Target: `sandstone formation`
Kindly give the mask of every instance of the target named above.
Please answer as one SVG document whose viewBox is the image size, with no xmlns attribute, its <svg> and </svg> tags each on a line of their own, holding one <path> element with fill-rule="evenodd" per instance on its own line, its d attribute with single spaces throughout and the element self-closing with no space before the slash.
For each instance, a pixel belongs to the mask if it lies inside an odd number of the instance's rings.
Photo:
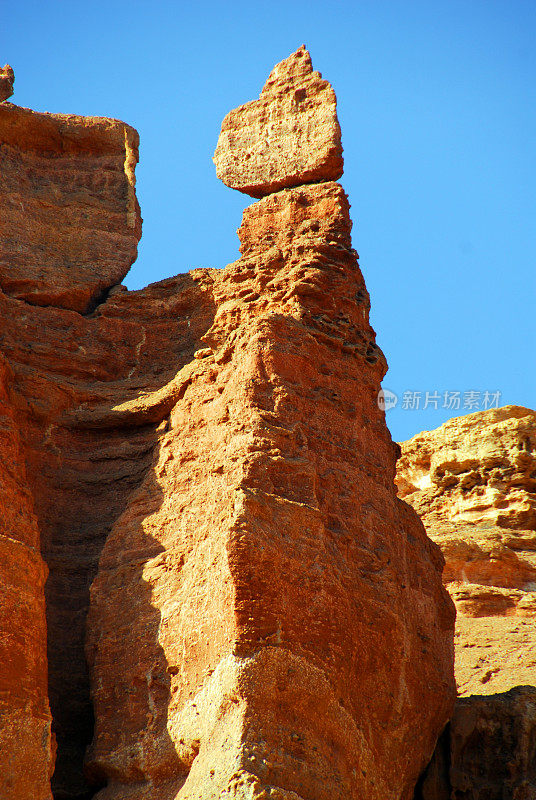
<svg viewBox="0 0 536 800">
<path fill-rule="evenodd" d="M 457 607 L 456 644 L 456 675 L 459 695 L 501 693 L 519 684 L 536 684 L 536 411 L 516 406 L 509 406 L 452 419 L 434 431 L 422 433 L 403 443 L 397 471 L 398 493 L 418 511 L 431 538 L 440 546 L 445 558 L 444 580 Z"/>
<path fill-rule="evenodd" d="M 105 297 L 107 291 L 122 281 L 136 257 L 141 230 L 141 222 L 134 186 L 134 171 L 138 158 L 138 136 L 134 129 L 116 120 L 38 113 L 3 102 L 0 106 L 0 289 L 7 295 L 41 307 L 50 305 L 87 313 Z"/>
<path fill-rule="evenodd" d="M 163 390 L 131 403 L 84 412 L 87 425 L 115 425 L 168 416 L 152 468 L 108 536 L 92 591 L 88 651 L 93 679 L 97 726 L 89 762 L 95 774 L 111 780 L 103 798 L 144 798 L 149 780 L 154 797 L 206 798 L 235 797 L 327 798 L 408 796 L 452 702 L 451 663 L 452 611 L 436 580 L 441 563 L 414 514 L 394 497 L 393 485 L 395 453 L 375 398 L 385 366 L 368 323 L 368 297 L 351 248 L 347 199 L 339 185 L 330 183 L 279 192 L 246 210 L 240 231 L 242 258 L 222 271 L 192 273 L 214 300 L 214 319 L 193 359 Z M 415 746 L 408 750 L 405 740 L 411 731 Z"/>
<path fill-rule="evenodd" d="M 411 502 L 428 525 L 445 521 L 478 525 L 494 525 L 502 528 L 536 530 L 536 456 L 535 452 L 536 412 L 519 406 L 507 406 L 451 419 L 434 431 L 421 433 L 401 445 L 402 451 L 397 470 L 397 483 L 402 486 L 401 496 L 410 496 Z"/>
<path fill-rule="evenodd" d="M 1 504 L 0 525 L 0 797 L 5 798 L 44 798 L 48 796 L 49 779 L 54 765 L 54 754 L 51 736 L 51 718 L 48 704 L 47 687 L 46 634 L 44 587 L 46 572 L 39 550 L 39 532 L 27 481 L 19 430 L 20 425 L 10 390 L 14 375 L 0 353 L 0 492 Z"/>
<path fill-rule="evenodd" d="M 536 688 L 532 686 L 520 686 L 502 694 L 466 697 L 458 701 L 453 717 L 441 738 L 431 763 L 416 794 L 416 800 L 518 800 L 533 800 L 536 796 Z"/>
<path fill-rule="evenodd" d="M 0 68 L 0 102 L 1 102 L 7 99 L 13 94 L 14 72 L 10 65 L 6 64 L 3 68 Z"/>
<path fill-rule="evenodd" d="M 258 99 L 234 109 L 224 119 L 214 158 L 218 176 L 226 185 L 258 198 L 285 188 L 313 182 L 339 180 L 343 171 L 343 163 L 340 128 L 337 117 L 335 93 L 329 83 L 321 78 L 321 74 L 313 70 L 310 56 L 304 45 L 273 69 Z"/>
<path fill-rule="evenodd" d="M 223 269 L 199 269 L 130 293 L 117 284 L 134 256 L 141 225 L 133 188 L 137 135 L 121 122 L 35 114 L 7 103 L 0 107 L 0 133 L 6 165 L 1 174 L 3 264 L 0 268 L 0 442 L 8 455 L 1 470 L 4 560 L 1 631 L 15 634 L 1 661 L 0 797 L 11 800 L 81 800 L 95 795 L 101 800 L 247 800 L 408 799 L 453 708 L 453 606 L 441 583 L 442 558 L 413 510 L 397 498 L 394 483 L 396 452 L 375 399 L 386 367 L 368 320 L 369 299 L 350 239 L 349 205 L 342 188 L 325 173 L 296 173 L 292 181 L 324 181 L 275 191 L 245 211 L 240 231 L 241 259 Z M 295 60 L 310 61 L 303 49 L 272 72 L 274 82 L 301 78 Z M 50 736 L 43 615 L 46 601 L 49 699 L 54 736 Z M 325 85 L 326 118 L 334 119 L 334 96 Z M 262 176 L 257 185 L 271 193 L 273 185 Z M 48 782 L 58 743 L 51 791 Z"/>
</svg>

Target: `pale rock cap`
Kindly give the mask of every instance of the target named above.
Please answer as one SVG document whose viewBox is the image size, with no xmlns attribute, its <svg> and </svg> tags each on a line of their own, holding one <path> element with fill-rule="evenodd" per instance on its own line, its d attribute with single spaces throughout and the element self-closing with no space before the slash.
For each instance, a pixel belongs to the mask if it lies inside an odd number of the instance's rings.
<svg viewBox="0 0 536 800">
<path fill-rule="evenodd" d="M 297 51 L 274 67 L 258 99 L 232 110 L 224 119 L 214 158 L 218 177 L 228 186 L 258 198 L 285 188 L 316 182 L 339 180 L 343 171 L 343 163 L 340 128 L 337 117 L 335 93 L 329 82 L 323 80 L 321 74 L 313 70 L 310 54 L 303 44 Z"/>
</svg>

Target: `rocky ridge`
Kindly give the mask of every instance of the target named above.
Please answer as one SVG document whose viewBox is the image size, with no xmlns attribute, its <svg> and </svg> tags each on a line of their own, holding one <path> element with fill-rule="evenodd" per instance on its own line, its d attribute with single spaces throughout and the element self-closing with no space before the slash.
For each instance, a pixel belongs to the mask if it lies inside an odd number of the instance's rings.
<svg viewBox="0 0 536 800">
<path fill-rule="evenodd" d="M 342 171 L 333 89 L 311 71 L 309 54 L 302 48 L 271 73 L 259 116 L 289 117 L 299 141 L 311 139 L 314 166 L 271 157 L 287 148 L 278 125 L 250 177 L 240 184 L 266 196 L 245 211 L 240 232 L 242 258 L 222 270 L 199 269 L 130 293 L 118 284 L 134 255 L 141 224 L 133 187 L 138 135 L 118 121 L 37 114 L 5 102 L 0 107 L 0 128 L 6 165 L 0 188 L 10 227 L 3 227 L 0 273 L 0 439 L 10 454 L 9 468 L 1 468 L 5 592 L 0 641 L 7 642 L 0 666 L 1 795 L 8 800 L 44 798 L 118 800 L 195 800 L 224 797 L 289 800 L 409 797 L 453 706 L 453 607 L 441 584 L 442 557 L 413 511 L 395 496 L 395 450 L 376 399 L 386 365 L 368 320 L 369 299 L 350 239 L 349 204 L 341 187 L 330 180 Z M 253 123 L 250 111 L 235 126 L 239 142 Z M 290 97 L 309 108 L 313 117 L 286 109 Z M 326 146 L 313 137 L 326 119 Z M 224 136 L 216 160 L 226 163 Z M 266 177 L 262 157 L 272 164 Z"/>
</svg>

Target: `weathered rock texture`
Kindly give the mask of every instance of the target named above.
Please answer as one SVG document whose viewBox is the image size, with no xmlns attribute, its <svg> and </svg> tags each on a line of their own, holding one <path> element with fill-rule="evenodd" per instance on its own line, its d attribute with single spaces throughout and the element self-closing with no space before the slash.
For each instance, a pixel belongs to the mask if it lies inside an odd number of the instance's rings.
<svg viewBox="0 0 536 800">
<path fill-rule="evenodd" d="M 436 579 L 442 565 L 413 512 L 396 499 L 393 489 L 395 452 L 375 400 L 385 365 L 368 323 L 368 297 L 351 248 L 347 200 L 339 185 L 332 183 L 281 191 L 246 210 L 240 233 L 243 257 L 223 271 L 191 273 L 213 302 L 214 318 L 197 355 L 162 391 L 125 405 L 85 411 L 87 424 L 115 426 L 169 415 L 151 470 L 108 536 L 92 591 L 88 647 L 93 679 L 97 728 L 90 756 L 91 769 L 112 781 L 103 798 L 144 797 L 150 780 L 156 797 L 204 798 L 235 797 L 327 798 L 408 796 L 452 702 L 451 663 L 452 610 Z M 411 730 L 414 747 L 405 745 Z"/>
<path fill-rule="evenodd" d="M 38 113 L 3 102 L 0 106 L 0 288 L 6 295 L 40 306 L 54 305 L 84 313 L 91 310 L 110 288 L 121 282 L 136 257 L 141 224 L 134 186 L 134 171 L 138 158 L 138 135 L 134 129 L 116 120 Z"/>
<path fill-rule="evenodd" d="M 119 131 L 132 143 L 136 135 L 120 123 L 36 115 L 8 104 L 1 109 L 0 129 L 18 177 L 17 200 L 31 212 L 17 223 L 14 179 L 4 190 L 21 249 L 0 285 L 0 319 L 2 428 L 10 444 L 8 469 L 0 477 L 20 511 L 17 519 L 4 512 L 8 566 L 5 628 L 19 614 L 24 631 L 0 663 L 0 702 L 8 722 L 0 734 L 5 770 L 0 772 L 0 795 L 7 800 L 45 800 L 53 752 L 46 695 L 41 551 L 50 571 L 45 591 L 48 632 L 48 691 L 58 752 L 52 784 L 56 800 L 85 799 L 99 790 L 99 800 L 207 800 L 214 799 L 328 800 L 408 798 L 453 707 L 453 606 L 441 583 L 442 557 L 412 509 L 395 496 L 395 451 L 376 401 L 385 362 L 368 321 L 369 299 L 351 244 L 348 200 L 339 184 L 328 182 L 278 191 L 245 211 L 240 233 L 242 258 L 222 270 L 199 269 L 131 293 L 118 287 L 95 298 L 123 275 L 139 231 L 131 174 L 122 173 Z M 47 201 L 74 185 L 73 215 L 86 220 L 80 235 L 62 235 L 52 212 L 34 226 L 41 186 Z M 93 242 L 105 260 L 71 262 L 71 254 L 79 242 Z M 3 730 L 16 731 L 20 721 L 28 741 L 22 745 Z M 43 272 L 37 270 L 35 235 L 41 237 Z M 109 242 L 116 242 L 116 260 L 107 258 Z M 29 674 L 15 687 L 14 676 L 23 668 Z M 21 585 L 24 604 L 11 601 Z M 34 774 L 34 785 L 14 785 Z M 7 254 L 16 252 L 8 235 Z"/>
<path fill-rule="evenodd" d="M 13 70 L 10 65 L 6 65 L 2 68 L 0 68 L 0 102 L 4 101 L 13 94 L 14 74 Z"/>
<path fill-rule="evenodd" d="M 329 83 L 322 79 L 320 72 L 313 71 L 310 55 L 303 46 L 273 69 L 258 99 L 234 109 L 224 119 L 214 158 L 218 177 L 227 185 L 258 198 L 281 189 L 307 183 L 340 179 L 343 171 L 343 162 L 340 129 L 337 117 L 335 93 Z"/>
<path fill-rule="evenodd" d="M 451 419 L 434 431 L 421 433 L 401 445 L 402 453 L 398 463 L 397 480 L 399 492 L 419 513 L 431 538 L 439 544 L 445 558 L 444 580 L 457 607 L 456 644 L 456 675 L 460 695 L 503 692 L 519 684 L 536 684 L 536 412 L 515 405 Z"/>
<path fill-rule="evenodd" d="M 416 800 L 507 800 L 533 800 L 536 796 L 536 688 L 532 686 L 520 686 L 505 693 L 488 696 L 473 696 L 460 699 L 457 703 L 454 715 L 441 738 L 431 763 L 416 794 Z"/>
<path fill-rule="evenodd" d="M 39 532 L 28 485 L 20 435 L 20 421 L 13 405 L 10 386 L 14 377 L 4 357 L 0 354 L 0 599 L 0 796 L 4 798 L 44 798 L 48 796 L 49 780 L 54 761 L 50 714 L 47 693 L 46 630 L 44 595 L 43 591 L 46 572 L 39 550 Z"/>
</svg>

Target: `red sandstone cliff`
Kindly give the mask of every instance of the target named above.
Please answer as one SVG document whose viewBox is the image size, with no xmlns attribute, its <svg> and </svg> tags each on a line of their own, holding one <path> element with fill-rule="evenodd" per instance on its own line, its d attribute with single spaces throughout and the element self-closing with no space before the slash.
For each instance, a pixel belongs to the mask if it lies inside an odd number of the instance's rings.
<svg viewBox="0 0 536 800">
<path fill-rule="evenodd" d="M 52 787 L 56 798 L 187 800 L 228 797 L 312 800 L 408 798 L 453 707 L 453 607 L 441 583 L 442 558 L 413 510 L 397 498 L 394 483 L 396 452 L 376 400 L 386 365 L 368 321 L 369 299 L 351 242 L 348 200 L 337 182 L 343 163 L 333 90 L 312 68 L 307 50 L 302 48 L 275 68 L 260 98 L 227 117 L 215 158 L 226 183 L 265 198 L 246 209 L 240 230 L 241 259 L 222 270 L 197 270 L 130 293 L 118 285 L 134 257 L 141 224 L 133 188 L 138 136 L 120 122 L 36 114 L 4 102 L 0 107 L 2 219 L 0 277 L 0 441 L 7 455 L 1 477 L 6 572 L 1 624 L 6 648 L 0 667 L 2 791 L 7 800 L 44 800 L 51 796 L 47 777 L 55 764 L 49 705 L 57 751 Z M 12 736 L 18 724 L 25 730 L 26 741 Z M 45 604 L 49 663 L 45 651 Z"/>
</svg>

